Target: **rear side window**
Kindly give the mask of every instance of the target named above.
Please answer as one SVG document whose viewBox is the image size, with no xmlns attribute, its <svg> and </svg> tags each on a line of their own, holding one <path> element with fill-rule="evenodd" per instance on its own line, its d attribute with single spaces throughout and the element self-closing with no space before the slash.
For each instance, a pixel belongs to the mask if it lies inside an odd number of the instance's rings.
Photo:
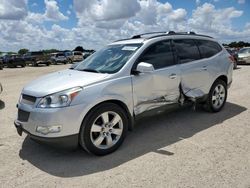
<svg viewBox="0 0 250 188">
<path fill-rule="evenodd" d="M 201 40 L 195 40 L 197 44 L 201 54 L 202 58 L 208 58 L 213 56 L 218 53 L 222 50 L 221 46 L 217 43 L 213 41 Z"/>
<path fill-rule="evenodd" d="M 187 63 L 196 60 L 200 59 L 200 54 L 197 46 L 194 41 L 195 40 L 189 39 L 176 39 L 178 40 L 174 40 L 175 48 L 176 48 L 180 63 Z"/>
<path fill-rule="evenodd" d="M 172 51 L 170 39 L 166 41 L 161 41 L 156 43 L 152 45 L 148 48 L 145 51 L 139 58 L 137 62 L 140 63 L 140 62 L 144 62 L 152 64 L 154 67 L 154 69 L 158 69 L 173 65 L 175 64 L 174 57 Z"/>
</svg>

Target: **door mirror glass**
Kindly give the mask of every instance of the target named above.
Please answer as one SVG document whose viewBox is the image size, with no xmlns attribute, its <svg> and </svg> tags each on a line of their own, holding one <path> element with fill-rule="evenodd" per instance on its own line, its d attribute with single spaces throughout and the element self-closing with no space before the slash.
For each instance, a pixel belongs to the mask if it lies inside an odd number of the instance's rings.
<svg viewBox="0 0 250 188">
<path fill-rule="evenodd" d="M 150 73 L 154 71 L 154 69 L 153 65 L 145 62 L 140 62 L 137 66 L 136 71 L 139 73 Z"/>
</svg>

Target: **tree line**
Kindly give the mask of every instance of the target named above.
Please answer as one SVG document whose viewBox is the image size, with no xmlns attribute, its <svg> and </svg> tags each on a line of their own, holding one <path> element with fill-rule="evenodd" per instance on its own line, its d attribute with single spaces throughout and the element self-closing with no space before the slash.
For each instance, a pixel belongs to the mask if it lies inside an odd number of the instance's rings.
<svg viewBox="0 0 250 188">
<path fill-rule="evenodd" d="M 250 43 L 249 42 L 239 41 L 237 42 L 235 41 L 228 44 L 224 43 L 223 42 L 223 46 L 227 46 L 231 48 L 235 48 L 250 47 Z M 78 46 L 72 50 L 75 51 L 88 52 L 92 53 L 96 51 L 92 49 L 88 50 L 90 49 L 85 49 L 81 46 Z M 60 51 L 62 50 L 52 49 L 48 49 L 44 50 L 39 50 L 47 54 L 50 53 L 55 53 Z M 27 53 L 28 51 L 29 53 L 29 49 L 24 48 L 20 49 L 17 53 L 20 55 L 23 55 Z M 14 52 L 9 52 L 6 54 L 14 54 Z M 0 56 L 2 53 L 4 52 L 0 52 Z M 69 50 L 64 50 L 67 51 L 71 51 Z"/>
<path fill-rule="evenodd" d="M 239 48 L 246 47 L 250 47 L 250 43 L 249 42 L 239 41 L 238 42 L 234 41 L 235 42 L 232 42 L 228 44 L 225 44 L 224 42 L 223 46 L 229 46 L 231 48 Z"/>
<path fill-rule="evenodd" d="M 83 52 L 88 52 L 92 53 L 96 51 L 92 49 L 85 49 L 81 46 L 77 46 L 77 47 L 73 49 L 72 51 L 79 51 L 85 53 Z M 47 54 L 52 53 L 54 53 L 62 51 L 62 50 L 52 49 L 47 49 L 43 50 L 39 50 Z M 27 53 L 28 51 L 29 53 L 29 49 L 23 48 L 21 49 L 19 49 L 17 53 L 20 55 L 23 55 Z M 7 52 L 7 54 L 15 54 L 15 52 Z M 71 51 L 71 50 L 64 50 L 65 51 Z M 4 52 L 0 52 L 0 56 L 2 53 Z"/>
</svg>

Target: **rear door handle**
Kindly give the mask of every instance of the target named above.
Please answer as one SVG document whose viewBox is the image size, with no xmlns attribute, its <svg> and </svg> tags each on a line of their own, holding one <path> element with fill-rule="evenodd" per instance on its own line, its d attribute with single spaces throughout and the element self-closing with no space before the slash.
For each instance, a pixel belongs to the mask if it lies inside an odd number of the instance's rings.
<svg viewBox="0 0 250 188">
<path fill-rule="evenodd" d="M 178 76 L 176 74 L 172 73 L 173 74 L 169 75 L 170 80 L 171 79 L 174 79 Z"/>
<path fill-rule="evenodd" d="M 200 69 L 206 71 L 207 70 L 207 66 L 204 66 Z"/>
</svg>

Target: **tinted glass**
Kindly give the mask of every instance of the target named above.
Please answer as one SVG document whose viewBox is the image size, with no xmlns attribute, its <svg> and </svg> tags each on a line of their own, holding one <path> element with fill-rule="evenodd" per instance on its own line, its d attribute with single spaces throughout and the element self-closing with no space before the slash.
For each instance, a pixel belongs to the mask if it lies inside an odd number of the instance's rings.
<svg viewBox="0 0 250 188">
<path fill-rule="evenodd" d="M 239 50 L 239 53 L 250 53 L 250 49 L 246 48 L 243 48 Z"/>
<path fill-rule="evenodd" d="M 198 48 L 194 41 L 190 39 L 181 39 L 179 40 L 174 40 L 175 48 L 176 48 L 180 63 L 185 63 L 200 59 L 200 56 Z"/>
<path fill-rule="evenodd" d="M 221 51 L 222 49 L 218 43 L 212 41 L 202 40 L 196 40 L 196 42 L 199 48 L 202 58 L 208 58 L 213 56 Z"/>
<path fill-rule="evenodd" d="M 172 52 L 171 45 L 170 41 L 162 41 L 154 44 L 148 48 L 146 50 L 138 60 L 137 62 L 140 63 L 140 62 L 144 62 L 152 64 L 154 67 L 154 69 L 159 69 L 164 67 L 173 65 L 175 64 L 174 59 L 173 53 Z"/>
</svg>

